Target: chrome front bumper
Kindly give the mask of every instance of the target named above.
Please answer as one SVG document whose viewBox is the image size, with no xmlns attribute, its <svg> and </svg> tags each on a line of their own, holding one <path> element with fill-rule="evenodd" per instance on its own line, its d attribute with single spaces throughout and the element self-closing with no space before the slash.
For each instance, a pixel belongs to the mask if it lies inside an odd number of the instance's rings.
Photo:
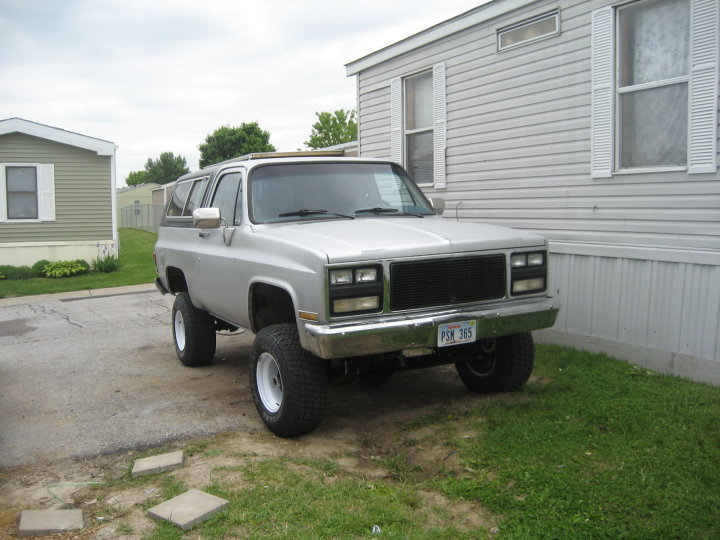
<svg viewBox="0 0 720 540">
<path fill-rule="evenodd" d="M 475 306 L 465 308 L 401 316 L 384 316 L 366 320 L 320 325 L 304 321 L 304 331 L 300 337 L 304 346 L 316 356 L 327 359 L 364 356 L 410 349 L 437 347 L 438 327 L 443 324 L 462 321 L 475 320 L 478 339 L 492 338 L 550 327 L 554 325 L 560 306 L 559 300 L 551 297 L 539 297 L 499 303 L 479 308 Z"/>
</svg>

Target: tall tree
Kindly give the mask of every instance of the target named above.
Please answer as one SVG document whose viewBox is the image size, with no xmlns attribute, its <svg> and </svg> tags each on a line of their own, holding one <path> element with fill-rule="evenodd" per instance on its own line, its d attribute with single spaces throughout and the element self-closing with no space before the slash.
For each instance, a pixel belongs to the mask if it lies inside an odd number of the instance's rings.
<svg viewBox="0 0 720 540">
<path fill-rule="evenodd" d="M 129 173 L 125 180 L 126 186 L 134 186 L 143 184 L 148 183 L 147 174 L 144 170 L 140 171 L 134 171 Z"/>
<path fill-rule="evenodd" d="M 176 156 L 171 152 L 162 152 L 157 160 L 149 158 L 145 165 L 145 170 L 148 178 L 148 182 L 154 182 L 159 184 L 163 184 L 175 180 L 179 177 L 189 172 L 185 158 L 181 155 Z"/>
<path fill-rule="evenodd" d="M 134 186 L 147 183 L 154 183 L 163 184 L 175 180 L 179 177 L 189 172 L 185 158 L 181 155 L 176 156 L 171 152 L 165 152 L 160 154 L 159 159 L 148 158 L 144 170 L 130 172 L 124 182 L 129 186 Z"/>
<path fill-rule="evenodd" d="M 207 136 L 204 143 L 198 146 L 201 154 L 199 163 L 200 167 L 223 161 L 254 152 L 272 152 L 277 149 L 269 142 L 270 133 L 262 129 L 256 121 L 249 123 L 243 123 L 238 127 L 222 126 Z"/>
<path fill-rule="evenodd" d="M 315 112 L 318 119 L 312 127 L 310 138 L 304 144 L 312 149 L 322 148 L 352 141 L 357 140 L 357 124 L 355 120 L 356 110 L 350 110 L 338 109 L 334 113 L 326 112 Z"/>
</svg>

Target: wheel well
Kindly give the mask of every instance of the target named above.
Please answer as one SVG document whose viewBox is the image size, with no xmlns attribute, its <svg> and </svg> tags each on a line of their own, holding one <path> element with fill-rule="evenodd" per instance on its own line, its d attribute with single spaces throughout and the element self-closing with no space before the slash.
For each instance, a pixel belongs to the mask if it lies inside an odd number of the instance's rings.
<svg viewBox="0 0 720 540">
<path fill-rule="evenodd" d="M 173 267 L 167 267 L 167 277 L 168 287 L 170 291 L 175 294 L 182 292 L 188 292 L 188 289 L 184 274 L 180 269 Z"/>
<path fill-rule="evenodd" d="M 257 333 L 263 328 L 270 325 L 284 323 L 295 323 L 295 313 L 292 299 L 287 291 L 278 287 L 266 284 L 255 284 L 252 288 L 250 294 L 251 318 L 253 332 Z"/>
</svg>

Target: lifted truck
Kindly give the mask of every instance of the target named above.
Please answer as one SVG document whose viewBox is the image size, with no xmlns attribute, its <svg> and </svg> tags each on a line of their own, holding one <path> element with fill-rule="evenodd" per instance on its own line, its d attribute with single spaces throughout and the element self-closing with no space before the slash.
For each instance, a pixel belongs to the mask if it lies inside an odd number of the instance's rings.
<svg viewBox="0 0 720 540">
<path fill-rule="evenodd" d="M 442 200 L 430 202 L 400 166 L 384 160 L 339 157 L 327 151 L 301 154 L 256 154 L 217 164 L 179 178 L 165 210 L 155 251 L 158 289 L 176 295 L 172 313 L 173 338 L 178 358 L 187 366 L 205 366 L 213 360 L 217 330 L 244 328 L 256 333 L 250 359 L 250 384 L 256 407 L 265 425 L 278 436 L 289 437 L 309 432 L 319 424 L 326 406 L 328 377 L 333 374 L 349 375 L 370 384 L 380 384 L 396 371 L 453 363 L 463 383 L 473 392 L 485 393 L 517 390 L 528 380 L 534 364 L 534 346 L 530 331 L 554 325 L 560 303 L 548 293 L 548 253 L 546 240 L 538 235 L 497 226 L 447 220 L 439 216 Z"/>
</svg>

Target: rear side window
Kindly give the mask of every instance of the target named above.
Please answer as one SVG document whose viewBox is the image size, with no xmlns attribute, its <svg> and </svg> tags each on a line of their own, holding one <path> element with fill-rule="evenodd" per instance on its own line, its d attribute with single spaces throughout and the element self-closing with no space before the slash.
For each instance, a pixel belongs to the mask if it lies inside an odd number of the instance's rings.
<svg viewBox="0 0 720 540">
<path fill-rule="evenodd" d="M 201 201 L 208 179 L 208 177 L 192 180 L 188 180 L 178 183 L 169 202 L 166 215 L 170 217 L 191 216 L 193 211 Z"/>
</svg>

